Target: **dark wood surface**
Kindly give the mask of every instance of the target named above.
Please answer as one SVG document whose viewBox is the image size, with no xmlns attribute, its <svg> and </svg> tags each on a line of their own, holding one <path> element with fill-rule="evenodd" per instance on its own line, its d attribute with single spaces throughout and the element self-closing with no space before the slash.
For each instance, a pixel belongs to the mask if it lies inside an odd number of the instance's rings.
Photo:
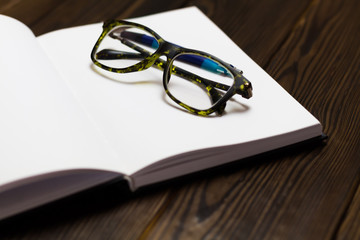
<svg viewBox="0 0 360 240">
<path fill-rule="evenodd" d="M 323 124 L 323 130 L 329 137 L 326 144 L 299 146 L 286 151 L 263 157 L 249 164 L 237 164 L 189 177 L 179 181 L 149 188 L 134 194 L 122 194 L 123 184 L 115 184 L 86 192 L 0 222 L 0 239 L 360 239 L 360 107 L 360 1 L 356 0 L 260 0 L 256 1 L 244 0 L 237 1 L 215 0 L 211 1 L 191 0 L 168 1 L 124 0 L 79 0 L 0 0 L 0 13 L 17 18 L 30 27 L 36 35 L 57 29 L 102 21 L 109 18 L 129 18 L 193 5 L 197 6 L 225 32 L 240 47 L 275 79 Z"/>
</svg>

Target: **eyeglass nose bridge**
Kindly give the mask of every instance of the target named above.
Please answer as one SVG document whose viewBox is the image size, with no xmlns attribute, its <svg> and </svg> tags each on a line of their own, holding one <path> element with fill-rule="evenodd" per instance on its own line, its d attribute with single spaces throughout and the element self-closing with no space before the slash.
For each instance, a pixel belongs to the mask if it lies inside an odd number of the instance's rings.
<svg viewBox="0 0 360 240">
<path fill-rule="evenodd" d="M 160 46 L 157 52 L 161 53 L 160 54 L 160 56 L 166 56 L 168 60 L 170 60 L 174 58 L 177 54 L 181 53 L 181 47 L 177 45 L 170 42 L 164 41 Z"/>
<path fill-rule="evenodd" d="M 177 55 L 181 53 L 180 48 L 180 47 L 172 43 L 165 41 L 161 44 L 160 44 L 159 48 L 153 55 L 153 59 L 150 59 L 148 65 L 152 65 L 157 67 L 159 69 L 164 71 L 164 80 L 166 75 L 166 74 L 170 74 L 169 69 L 168 69 L 172 60 Z M 165 55 L 166 59 L 161 58 Z"/>
</svg>

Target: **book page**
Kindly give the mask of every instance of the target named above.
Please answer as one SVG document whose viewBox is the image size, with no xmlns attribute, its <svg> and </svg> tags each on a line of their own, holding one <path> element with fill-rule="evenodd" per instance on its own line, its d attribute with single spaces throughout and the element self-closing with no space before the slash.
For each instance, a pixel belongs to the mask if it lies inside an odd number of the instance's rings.
<svg viewBox="0 0 360 240">
<path fill-rule="evenodd" d="M 119 157 L 109 148 L 107 143 L 76 101 L 68 87 L 54 68 L 33 34 L 25 25 L 11 18 L 0 15 L 0 30 L 3 34 L 0 39 L 0 113 L 0 192 L 9 187 L 14 180 L 25 179 L 21 184 L 26 184 L 26 178 L 47 173 L 72 169 L 94 168 L 100 162 L 110 161 L 105 165 L 110 166 Z"/>
<path fill-rule="evenodd" d="M 226 113 L 220 117 L 201 117 L 193 115 L 173 105 L 166 95 L 162 85 L 162 71 L 152 68 L 139 72 L 120 74 L 106 72 L 94 66 L 90 58 L 91 51 L 102 30 L 102 23 L 56 31 L 39 37 L 39 41 L 76 96 L 120 157 L 116 169 L 130 175 L 158 161 L 181 153 L 221 146 L 229 146 L 279 136 L 304 129 L 309 129 L 288 139 L 283 137 L 276 147 L 280 147 L 321 134 L 321 124 L 253 61 L 212 22 L 200 11 L 195 7 L 182 9 L 134 19 L 132 21 L 146 25 L 162 36 L 166 40 L 185 47 L 206 51 L 243 70 L 245 75 L 253 84 L 253 97 L 249 100 L 236 96 L 227 104 Z M 233 160 L 270 150 L 273 146 L 252 144 L 242 156 L 241 148 Z M 214 165 L 225 163 L 220 160 Z M 207 168 L 206 164 L 197 168 Z M 63 47 L 59 46 L 60 41 Z"/>
</svg>

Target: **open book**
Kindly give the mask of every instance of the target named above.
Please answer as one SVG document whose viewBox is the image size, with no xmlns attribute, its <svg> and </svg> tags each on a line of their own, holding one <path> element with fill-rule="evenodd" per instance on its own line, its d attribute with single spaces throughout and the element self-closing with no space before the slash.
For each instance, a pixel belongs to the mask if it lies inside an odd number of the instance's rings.
<svg viewBox="0 0 360 240">
<path fill-rule="evenodd" d="M 140 187 L 245 158 L 322 135 L 321 124 L 253 61 L 212 22 L 197 8 L 191 7 L 138 18 L 132 20 L 151 28 L 167 40 L 185 47 L 206 51 L 241 69 L 253 85 L 253 97 L 249 100 L 236 96 L 228 103 L 223 116 L 203 117 L 195 116 L 172 105 L 162 86 L 162 72 L 154 68 L 135 73 L 117 74 L 106 72 L 94 66 L 90 58 L 90 52 L 102 30 L 102 23 L 94 24 L 51 32 L 36 38 L 25 25 L 11 18 L 0 15 L 0 30 L 7 33 L 0 38 L 0 112 L 0 219 L 80 191 L 122 176 L 128 181 L 130 189 L 135 190 Z"/>
</svg>

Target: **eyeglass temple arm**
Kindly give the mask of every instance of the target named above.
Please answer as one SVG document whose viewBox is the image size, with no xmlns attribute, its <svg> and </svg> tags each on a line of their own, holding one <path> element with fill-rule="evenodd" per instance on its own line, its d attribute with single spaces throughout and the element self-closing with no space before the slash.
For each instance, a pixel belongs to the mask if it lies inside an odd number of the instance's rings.
<svg viewBox="0 0 360 240">
<path fill-rule="evenodd" d="M 100 51 L 96 54 L 96 58 L 101 59 L 115 60 L 116 59 L 142 59 L 146 57 L 151 55 L 149 52 L 142 48 L 137 45 L 131 43 L 131 42 L 124 39 L 120 39 L 118 37 L 114 36 L 114 38 L 118 39 L 124 44 L 133 49 L 139 52 L 139 54 L 137 53 L 133 53 L 108 49 L 104 49 Z M 230 88 L 230 86 L 207 79 L 202 78 L 202 81 L 208 85 L 211 85 L 216 88 L 219 89 L 226 91 Z M 164 66 L 165 66 L 165 61 L 158 59 L 159 60 L 163 61 Z M 194 74 L 187 72 L 191 75 L 193 75 Z M 186 74 L 181 76 L 186 77 Z M 160 69 L 164 70 L 164 68 Z M 196 76 L 199 78 L 201 77 Z M 236 93 L 239 94 L 241 93 Z"/>
<path fill-rule="evenodd" d="M 133 53 L 108 49 L 104 49 L 102 50 L 96 54 L 97 59 L 109 60 L 124 59 L 143 59 L 147 56 L 143 53 Z M 224 84 L 219 83 L 208 79 L 202 78 L 201 77 L 177 67 L 176 68 L 178 72 L 180 72 L 183 77 L 193 80 L 196 78 L 201 78 L 201 80 L 205 83 L 210 84 L 215 87 L 222 90 L 227 91 L 229 88 L 229 86 Z M 164 70 L 163 66 L 161 65 L 165 65 L 165 61 L 161 59 L 159 59 L 155 61 L 155 65 L 162 70 Z M 189 75 L 193 75 L 196 77 L 189 77 L 191 76 Z"/>
<path fill-rule="evenodd" d="M 201 77 L 175 66 L 173 66 L 172 73 L 187 80 L 188 80 L 202 88 L 210 94 L 211 102 L 216 103 L 221 97 L 220 93 L 213 87 L 218 83 Z M 109 49 L 103 49 L 95 55 L 97 59 L 109 60 L 124 59 L 143 59 L 151 54 L 144 50 L 143 48 L 142 53 L 132 53 L 120 51 Z M 155 64 L 153 66 L 161 70 L 164 70 L 164 66 L 167 65 L 165 61 L 159 58 L 159 59 L 155 60 Z M 132 45 L 130 42 L 126 43 L 127 41 L 123 39 L 123 43 L 127 45 Z M 224 105 L 222 109 L 226 108 L 224 103 Z M 220 110 L 220 115 L 223 110 Z M 138 51 L 140 47 L 137 46 Z M 226 90 L 228 89 L 223 89 Z"/>
<path fill-rule="evenodd" d="M 177 58 L 178 60 L 198 67 L 214 73 L 226 76 L 231 76 L 229 72 L 226 69 L 215 62 L 209 59 L 202 56 L 196 55 L 182 55 Z M 120 32 L 120 36 L 124 38 L 129 39 L 137 43 L 139 43 L 151 48 L 156 49 L 160 46 L 159 45 L 157 41 L 154 37 L 144 34 L 132 32 L 124 31 Z M 109 36 L 113 37 L 118 38 L 115 34 Z M 178 47 L 180 47 L 179 45 L 173 44 L 174 45 Z"/>
<path fill-rule="evenodd" d="M 154 37 L 144 34 L 126 31 L 122 31 L 119 33 L 113 32 L 108 35 L 111 37 L 117 39 L 121 41 L 126 45 L 142 54 L 147 53 L 150 55 L 150 53 L 137 45 L 133 44 L 125 39 L 129 39 L 133 41 L 155 49 L 156 49 L 160 46 L 157 41 Z M 201 56 L 193 55 L 184 55 L 177 57 L 178 60 L 206 70 L 214 73 L 230 77 L 231 76 L 226 69 L 219 65 L 215 62 L 209 59 L 205 58 Z M 209 80 L 208 79 L 209 83 L 219 89 L 227 91 L 231 87 L 227 85 Z M 240 95 L 241 93 L 236 92 Z M 175 46 L 179 45 L 174 44 Z M 239 72 L 242 73 L 242 71 Z"/>
</svg>

